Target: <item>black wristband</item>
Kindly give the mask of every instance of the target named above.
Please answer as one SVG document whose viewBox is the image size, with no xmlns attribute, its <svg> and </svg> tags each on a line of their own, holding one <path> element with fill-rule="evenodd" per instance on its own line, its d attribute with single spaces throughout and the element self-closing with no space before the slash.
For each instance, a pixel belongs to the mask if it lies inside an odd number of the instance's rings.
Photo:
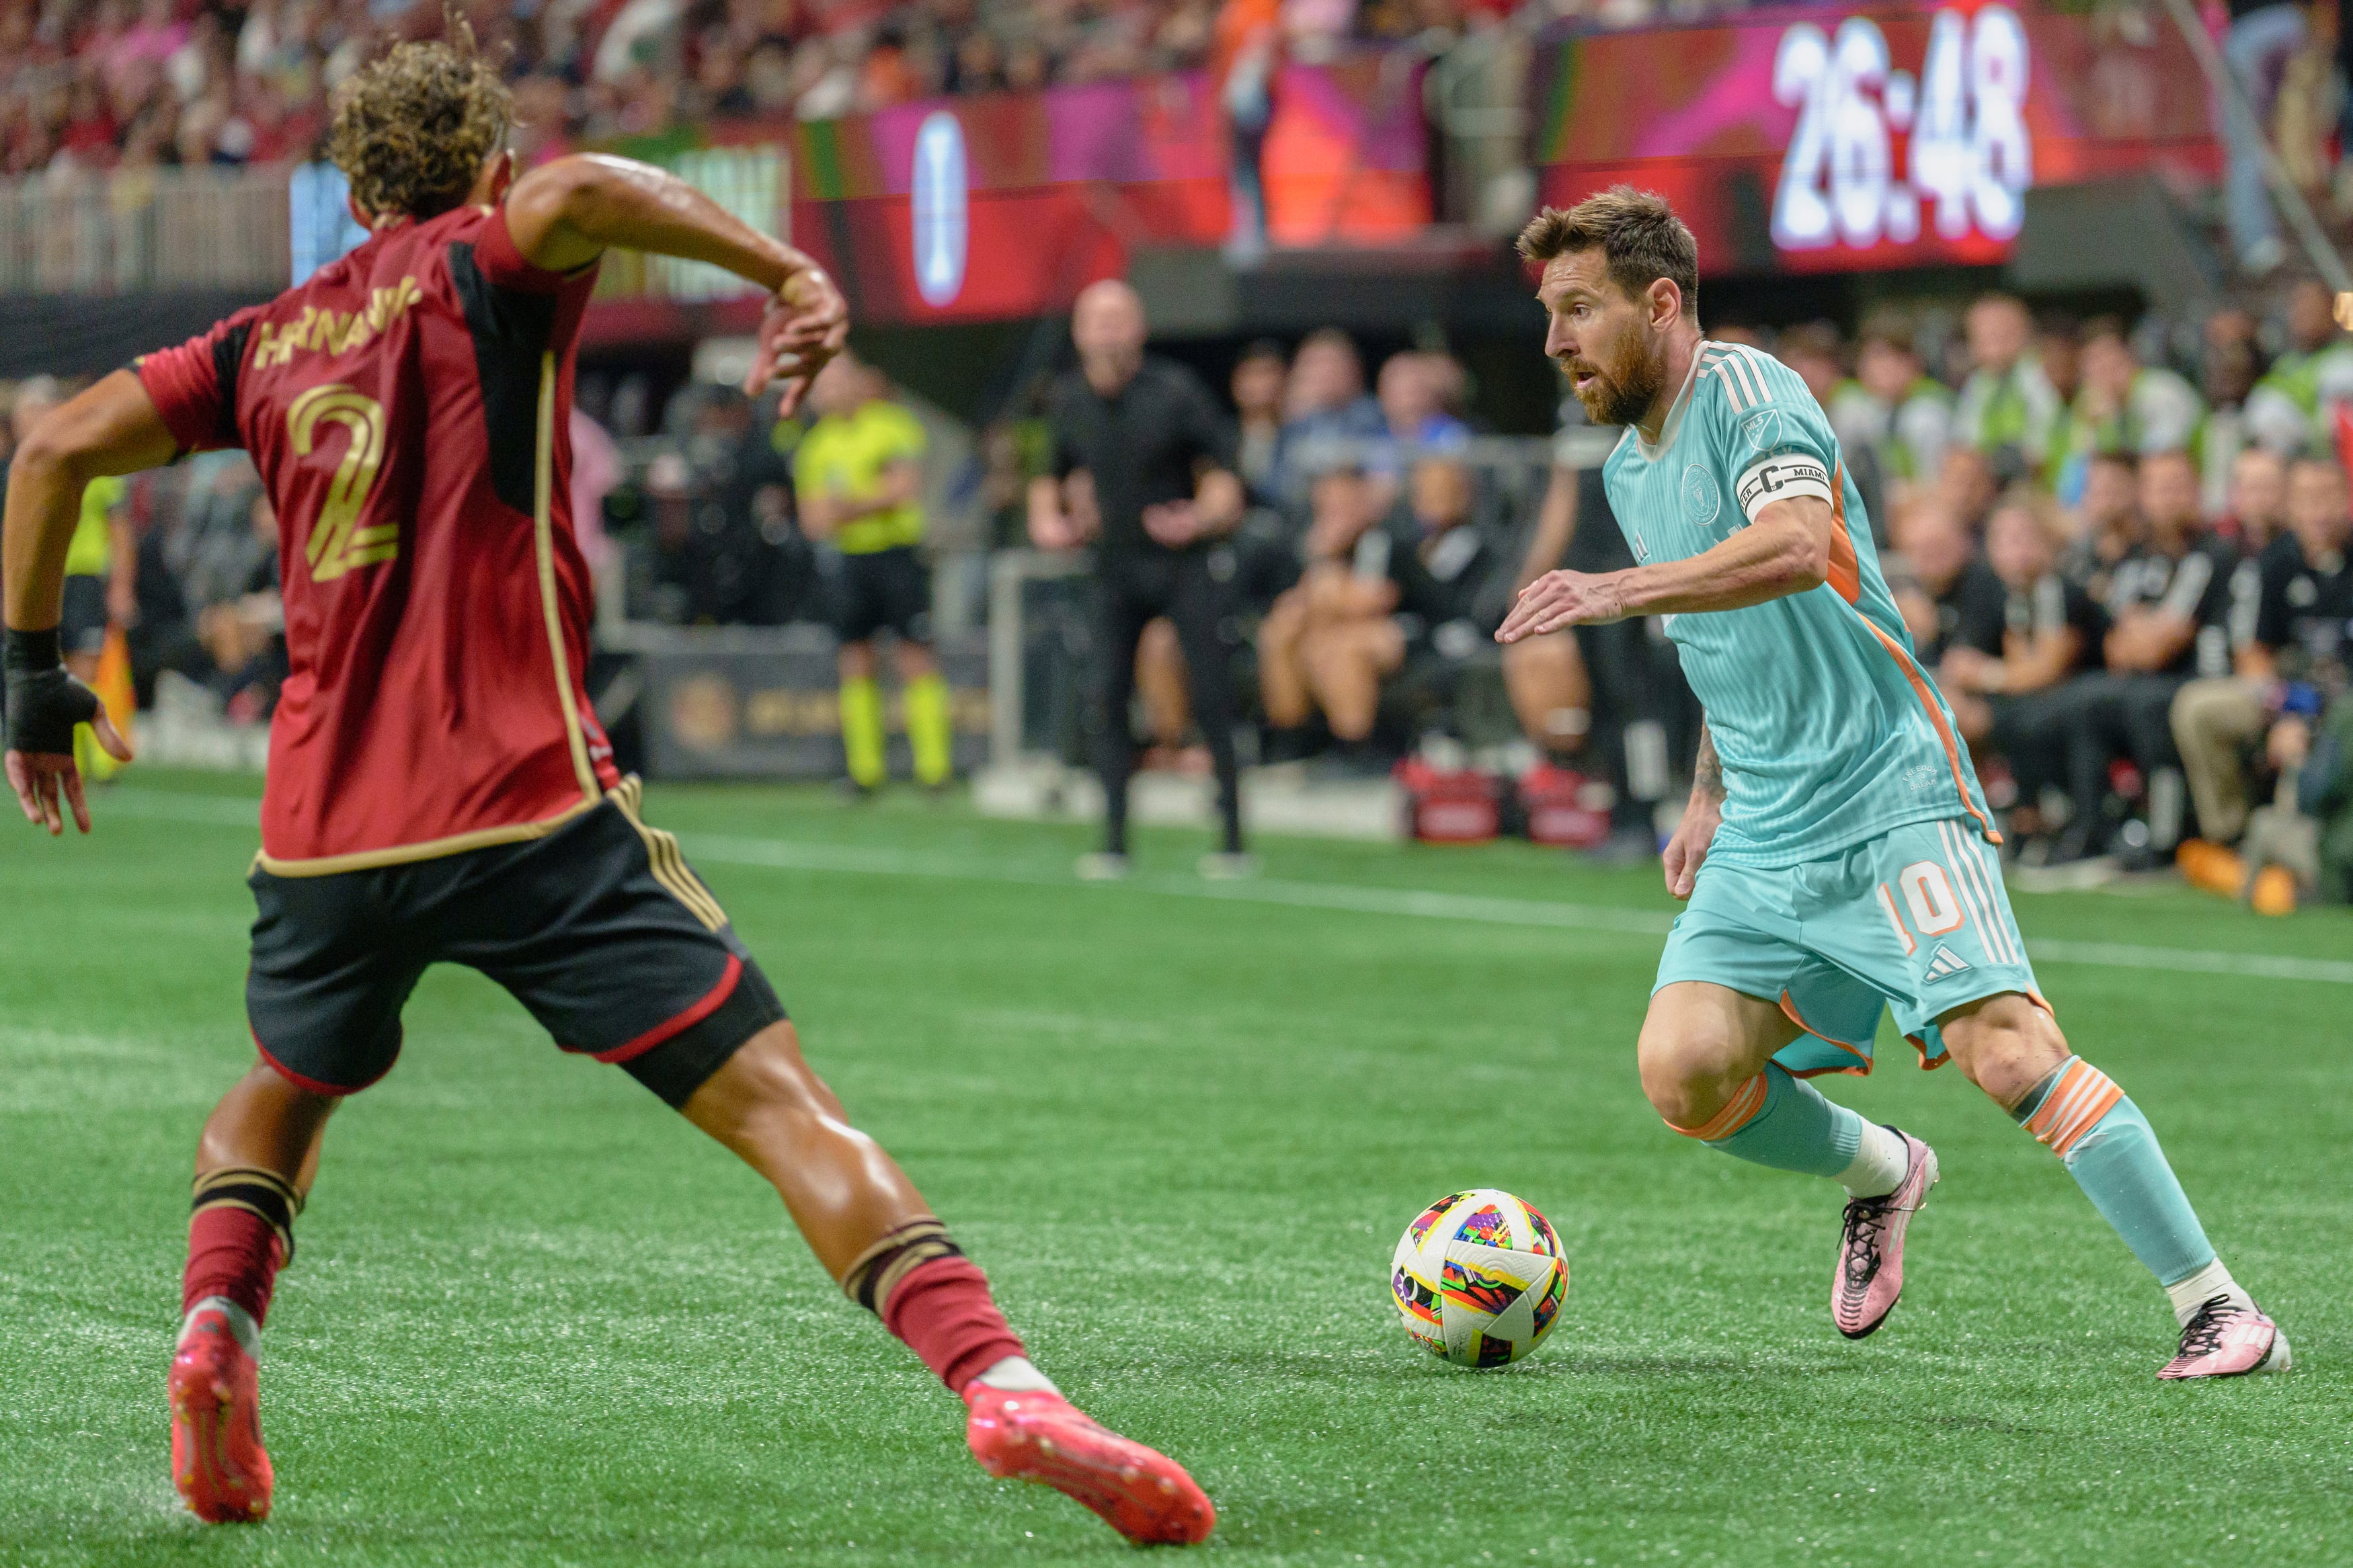
<svg viewBox="0 0 2353 1568">
<path fill-rule="evenodd" d="M 63 666 L 59 634 L 55 628 L 32 633 L 10 628 L 0 638 L 0 672 L 5 672 L 6 749 L 27 753 L 71 755 L 76 724 L 92 721 L 101 708 L 90 689 L 75 679 Z"/>
<path fill-rule="evenodd" d="M 62 665 L 62 647 L 59 629 L 54 626 L 41 631 L 26 631 L 9 626 L 0 637 L 0 662 L 11 672 L 34 673 Z"/>
</svg>

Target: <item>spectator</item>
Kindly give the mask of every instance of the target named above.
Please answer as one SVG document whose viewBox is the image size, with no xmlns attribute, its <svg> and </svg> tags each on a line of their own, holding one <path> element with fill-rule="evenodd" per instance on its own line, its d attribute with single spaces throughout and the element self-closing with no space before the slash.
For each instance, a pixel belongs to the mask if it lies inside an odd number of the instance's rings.
<svg viewBox="0 0 2353 1568">
<path fill-rule="evenodd" d="M 2004 589 L 1999 656 L 1989 658 L 1966 646 L 1948 649 L 1939 668 L 1939 684 L 1949 699 L 1965 738 L 1982 751 L 1981 763 L 1999 757 L 2009 763 L 2015 804 L 2011 827 L 2021 839 L 2038 838 L 2042 829 L 2042 800 L 2065 783 L 2068 732 L 2075 719 L 2066 682 L 2095 665 L 2108 624 L 2104 611 L 2084 589 L 2055 568 L 2062 522 L 2049 496 L 2030 486 L 2019 485 L 2007 491 L 1988 522 L 1987 560 Z"/>
<path fill-rule="evenodd" d="M 1281 346 L 1271 340 L 1260 340 L 1246 347 L 1232 371 L 1229 390 L 1238 413 L 1238 470 L 1252 500 L 1263 502 L 1271 498 L 1283 419 L 1285 384 L 1290 371 Z"/>
<path fill-rule="evenodd" d="M 2062 569 L 2070 579 L 2082 584 L 2094 599 L 2105 604 L 2114 572 L 2141 542 L 2144 531 L 2139 512 L 2139 460 L 2127 451 L 2095 453 L 2088 461 L 2076 528 L 2063 556 Z"/>
<path fill-rule="evenodd" d="M 2195 469 L 2186 453 L 2168 451 L 2144 458 L 2140 465 L 2139 501 L 2144 532 L 2112 574 L 2105 606 L 2113 623 L 2104 644 L 2105 673 L 2081 682 L 2083 701 L 2070 749 L 2070 790 L 2079 813 L 2063 838 L 2061 859 L 2079 858 L 2096 850 L 2105 826 L 2097 805 L 2107 797 L 2110 762 L 2129 758 L 2147 784 L 2149 818 L 2144 837 L 2126 837 L 2131 859 L 2171 854 L 2179 833 L 2179 763 L 2168 715 L 2175 695 L 2194 676 L 2224 673 L 2228 663 L 2228 584 L 2233 562 L 2225 546 L 2202 537 Z"/>
<path fill-rule="evenodd" d="M 1778 356 L 1799 375 L 1828 416 L 1845 377 L 1843 346 L 1838 329 L 1827 321 L 1793 325 L 1779 335 Z M 1889 477 L 1880 463 L 1878 447 L 1869 444 L 1842 447 L 1847 469 L 1862 499 L 1865 512 L 1873 521 L 1875 542 L 1883 542 L 1894 501 L 1889 491 Z M 1738 341 L 1730 332 L 1717 331 L 1715 341 Z"/>
<path fill-rule="evenodd" d="M 1469 426 L 1445 407 L 1441 365 L 1447 363 L 1444 356 L 1409 350 L 1390 356 L 1382 365 L 1377 383 L 1377 398 L 1384 422 L 1384 435 L 1371 456 L 1371 465 L 1383 488 L 1383 510 L 1398 496 L 1401 479 L 1418 458 L 1427 453 L 1458 452 L 1470 437 Z"/>
<path fill-rule="evenodd" d="M 1345 567 L 1335 558 L 1304 582 L 1303 633 L 1290 651 L 1288 676 L 1324 715 L 1338 747 L 1337 764 L 1348 773 L 1377 774 L 1387 769 L 1372 747 L 1382 684 L 1414 657 L 1458 659 L 1477 649 L 1501 621 L 1500 605 L 1482 605 L 1482 595 L 1494 563 L 1485 538 L 1473 521 L 1476 480 L 1459 458 L 1425 457 L 1409 472 L 1407 492 L 1386 520 L 1359 530 Z"/>
<path fill-rule="evenodd" d="M 2001 489 L 1993 458 L 1977 447 L 1957 444 L 1947 447 L 1930 495 L 1933 503 L 1949 512 L 1971 539 L 1980 538 L 1985 522 Z"/>
<path fill-rule="evenodd" d="M 1362 362 L 1353 341 L 1338 329 L 1323 329 L 1308 335 L 1293 357 L 1284 401 L 1285 422 L 1276 447 L 1274 490 L 1282 504 L 1295 508 L 1304 504 L 1312 478 L 1348 454 L 1358 461 L 1388 436 L 1388 423 L 1377 402 L 1365 394 Z"/>
<path fill-rule="evenodd" d="M 1782 362 L 1798 374 L 1827 412 L 1845 374 L 1843 344 L 1838 328 L 1829 321 L 1812 321 L 1789 327 L 1780 334 L 1777 352 Z"/>
<path fill-rule="evenodd" d="M 2233 478 L 2240 457 L 2252 447 L 2245 405 L 2258 379 L 2259 367 L 2252 342 L 2234 338 L 2208 342 L 2200 370 L 2202 393 L 2208 410 L 2192 447 L 2201 475 L 2201 504 L 2210 519 L 2225 519 L 2231 514 Z"/>
<path fill-rule="evenodd" d="M 2274 363 L 2247 398 L 2247 421 L 2253 438 L 2285 458 L 2316 445 L 2337 442 L 2336 410 L 2353 399 L 2353 342 L 2339 330 L 2332 290 L 2316 279 L 2301 279 L 2290 291 L 2285 325 L 2289 346 Z"/>
<path fill-rule="evenodd" d="M 1948 389 L 1927 374 L 1906 321 L 1883 316 L 1867 326 L 1862 335 L 1853 378 L 1839 383 L 1828 404 L 1833 427 L 1843 448 L 1872 450 L 1885 479 L 1904 485 L 1926 482 L 1939 473 L 1953 426 L 1953 397 Z"/>
<path fill-rule="evenodd" d="M 2042 318 L 2037 335 L 2038 363 L 2057 403 L 2046 437 L 2047 452 L 2035 475 L 2067 507 L 2080 502 L 2089 444 L 2075 428 L 2073 408 L 2082 390 L 2082 329 L 2074 317 L 2055 311 Z"/>
<path fill-rule="evenodd" d="M 1193 708 L 1214 762 L 1223 833 L 1220 852 L 1202 861 L 1205 875 L 1247 875 L 1252 865 L 1243 854 L 1226 626 L 1230 617 L 1230 584 L 1211 571 L 1212 546 L 1240 523 L 1245 508 L 1230 430 L 1205 385 L 1180 365 L 1145 354 L 1147 327 L 1141 300 L 1127 284 L 1107 280 L 1089 286 L 1074 306 L 1071 331 L 1081 367 L 1057 385 L 1052 402 L 1053 471 L 1031 482 L 1028 506 L 1032 542 L 1050 551 L 1097 544 L 1098 764 L 1105 800 L 1105 848 L 1079 864 L 1082 876 L 1115 879 L 1127 873 L 1127 784 L 1134 759 L 1129 716 L 1137 647 L 1148 622 L 1165 615 L 1174 622 L 1184 655 Z"/>
<path fill-rule="evenodd" d="M 1969 530 L 1944 506 L 1932 502 L 1909 509 L 1898 540 L 1902 564 L 1909 569 L 1894 596 L 1912 637 L 1916 658 L 1924 668 L 1938 670 L 1951 654 L 1987 659 L 2002 656 L 2007 592 L 2000 579 L 1978 554 Z"/>
<path fill-rule="evenodd" d="M 1335 451 L 1310 483 L 1310 523 L 1302 547 L 1306 564 L 1298 583 L 1277 597 L 1261 622 L 1258 633 L 1259 670 L 1262 708 L 1269 730 L 1266 754 L 1272 761 L 1293 761 L 1308 755 L 1313 749 L 1308 731 L 1317 712 L 1307 656 L 1312 635 L 1344 610 L 1356 607 L 1364 595 L 1356 566 L 1358 546 L 1381 517 L 1377 489 L 1357 456 Z"/>
<path fill-rule="evenodd" d="M 953 737 L 948 690 L 931 646 L 931 574 L 921 554 L 925 519 L 921 500 L 927 437 L 921 421 L 891 398 L 888 380 L 847 352 L 826 365 L 809 389 L 817 419 L 794 450 L 794 478 L 804 530 L 813 538 L 831 542 L 842 558 L 836 608 L 839 716 L 849 788 L 870 795 L 887 780 L 886 734 L 874 640 L 880 632 L 891 632 L 914 777 L 926 789 L 942 790 L 953 777 Z"/>
<path fill-rule="evenodd" d="M 2083 387 L 2075 401 L 2073 423 L 2077 438 L 2096 451 L 2128 450 L 2141 457 L 2189 450 L 2204 415 L 2203 404 L 2189 382 L 2168 368 L 2142 365 L 2119 320 L 2105 318 L 2086 327 L 2082 358 Z"/>
<path fill-rule="evenodd" d="M 284 637 L 284 617 L 280 591 L 277 518 L 267 496 L 258 484 L 246 492 L 246 519 L 251 540 L 260 548 L 249 552 L 250 573 L 229 595 L 202 608 L 196 619 L 197 635 L 214 665 L 209 685 L 230 721 L 246 725 L 269 720 L 288 671 Z"/>
<path fill-rule="evenodd" d="M 2005 447 L 2017 447 L 2031 467 L 2040 468 L 2052 455 L 2052 442 L 2062 403 L 2031 348 L 2031 321 L 2024 304 L 2012 296 L 1999 293 L 1983 295 L 1971 304 L 1963 320 L 1970 372 L 1959 393 L 1955 410 L 1955 440 L 1988 453 Z"/>
<path fill-rule="evenodd" d="M 1268 216 L 1261 169 L 1264 141 L 1273 115 L 1273 96 L 1283 50 L 1281 0 L 1221 0 L 1216 24 L 1210 79 L 1227 126 L 1232 226 L 1226 247 L 1228 258 L 1240 266 L 1256 265 L 1268 247 Z"/>
<path fill-rule="evenodd" d="M 2250 556 L 2262 555 L 2284 526 L 2286 467 L 2275 453 L 2259 447 L 2242 448 L 2232 464 L 2225 510 L 2214 526 L 2216 534 Z"/>
<path fill-rule="evenodd" d="M 2292 466 L 2287 485 L 2287 530 L 2263 553 L 2258 612 L 2252 637 L 2237 650 L 2233 673 L 2189 682 L 2173 700 L 2171 721 L 2203 839 L 2221 846 L 2236 842 L 2246 826 L 2249 805 L 2249 760 L 2261 750 L 2278 750 L 2272 737 L 2279 725 L 2318 713 L 2323 694 L 2343 684 L 2348 635 L 2353 635 L 2353 512 L 2348 512 L 2346 475 L 2333 459 L 2306 456 Z M 2291 688 L 2305 689 L 2291 702 Z M 2185 846 L 2185 870 L 2192 863 Z"/>
</svg>

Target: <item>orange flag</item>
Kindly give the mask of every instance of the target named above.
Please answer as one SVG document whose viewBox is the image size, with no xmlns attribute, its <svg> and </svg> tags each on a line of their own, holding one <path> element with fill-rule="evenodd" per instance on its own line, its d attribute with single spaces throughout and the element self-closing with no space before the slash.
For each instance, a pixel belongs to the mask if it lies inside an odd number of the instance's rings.
<svg viewBox="0 0 2353 1568">
<path fill-rule="evenodd" d="M 136 702 L 127 637 L 121 626 L 110 625 L 92 686 L 119 732 L 127 740 L 132 739 Z M 110 779 L 124 766 L 98 746 L 93 738 L 77 733 L 77 752 L 86 776 L 98 780 Z"/>
</svg>

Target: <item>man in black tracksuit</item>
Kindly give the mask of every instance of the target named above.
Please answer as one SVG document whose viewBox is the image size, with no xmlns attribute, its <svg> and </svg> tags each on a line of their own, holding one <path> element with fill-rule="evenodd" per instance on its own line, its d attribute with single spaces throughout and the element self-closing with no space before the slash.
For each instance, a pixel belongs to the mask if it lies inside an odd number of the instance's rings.
<svg viewBox="0 0 2353 1568">
<path fill-rule="evenodd" d="M 1082 875 L 1118 876 L 1126 871 L 1126 792 L 1134 753 L 1129 717 L 1137 644 L 1147 623 L 1165 615 L 1174 623 L 1184 656 L 1192 708 L 1213 759 L 1223 829 L 1222 852 L 1202 861 L 1204 874 L 1236 875 L 1249 869 L 1242 852 L 1226 623 L 1231 618 L 1230 571 L 1217 572 L 1218 543 L 1240 522 L 1244 508 L 1231 426 L 1205 385 L 1186 368 L 1143 353 L 1147 330 L 1141 301 L 1126 284 L 1108 279 L 1084 289 L 1073 309 L 1072 331 L 1081 367 L 1057 385 L 1051 400 L 1052 473 L 1032 481 L 1029 500 L 1030 533 L 1040 549 L 1067 549 L 1092 542 L 1096 550 L 1096 656 L 1099 662 L 1098 767 L 1105 797 L 1105 850 L 1081 863 Z"/>
</svg>

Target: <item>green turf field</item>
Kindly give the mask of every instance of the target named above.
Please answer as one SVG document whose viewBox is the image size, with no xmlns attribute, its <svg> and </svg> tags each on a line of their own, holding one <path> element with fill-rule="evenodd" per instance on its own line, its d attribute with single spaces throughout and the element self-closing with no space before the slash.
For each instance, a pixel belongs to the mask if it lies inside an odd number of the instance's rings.
<svg viewBox="0 0 2353 1568">
<path fill-rule="evenodd" d="M 1082 829 L 995 823 L 907 799 L 853 808 L 807 792 L 663 788 L 653 795 L 800 1020 L 810 1055 L 987 1267 L 1037 1359 L 1095 1414 L 1188 1462 L 1223 1514 L 1207 1556 L 1250 1563 L 2344 1563 L 2353 1555 L 2353 1113 L 2347 1098 L 2353 921 L 2330 912 L 2271 922 L 2185 893 L 2020 898 L 2020 915 L 2071 1037 L 2149 1112 L 2226 1258 L 2292 1333 L 2299 1368 L 2287 1377 L 2185 1388 L 2153 1381 L 2174 1335 L 2163 1298 L 2049 1157 L 1950 1070 L 1924 1077 L 1897 1041 L 1874 1079 L 1822 1080 L 1833 1094 L 1936 1142 L 1946 1181 L 1912 1236 L 1906 1302 L 1873 1342 L 1841 1342 L 1826 1312 L 1840 1197 L 1830 1184 L 1737 1165 L 1667 1133 L 1639 1095 L 1630 1047 L 1669 906 L 1653 873 L 1599 874 L 1521 846 L 1447 851 L 1282 841 L 1263 846 L 1269 879 L 1226 893 L 1191 878 L 1196 836 L 1145 834 L 1137 884 L 1083 888 L 1064 879 Z M 211 1100 L 250 1059 L 240 1006 L 251 784 L 152 773 L 100 797 L 99 835 L 64 845 L 0 827 L 0 1563 L 554 1564 L 1111 1561 L 1127 1549 L 1071 1502 L 982 1475 L 962 1451 L 960 1407 L 815 1268 L 768 1189 L 617 1071 L 557 1055 L 513 1003 L 469 973 L 437 971 L 412 1004 L 400 1068 L 341 1113 L 270 1322 L 262 1387 L 279 1499 L 264 1528 L 201 1527 L 175 1506 L 163 1404 L 194 1134 Z M 1575 1284 L 1560 1329 L 1534 1360 L 1502 1374 L 1455 1372 L 1408 1344 L 1385 1294 L 1389 1248 L 1421 1205 L 1470 1184 L 1505 1185 L 1545 1209 L 1568 1246 Z"/>
</svg>

